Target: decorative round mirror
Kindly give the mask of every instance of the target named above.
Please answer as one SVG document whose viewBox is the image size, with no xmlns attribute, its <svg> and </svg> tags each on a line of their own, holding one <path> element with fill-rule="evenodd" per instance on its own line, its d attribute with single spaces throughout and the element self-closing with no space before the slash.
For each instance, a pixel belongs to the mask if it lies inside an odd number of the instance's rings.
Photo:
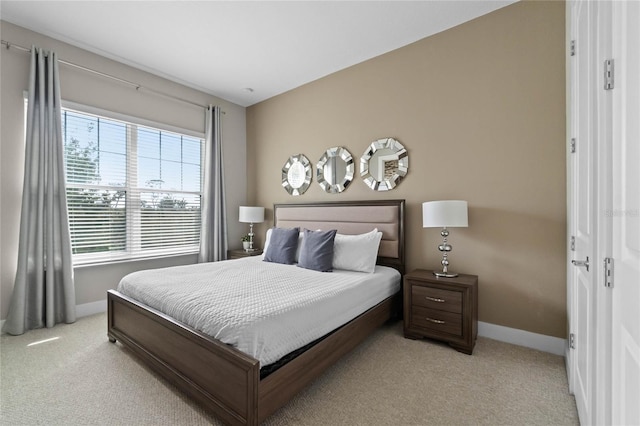
<svg viewBox="0 0 640 426">
<path fill-rule="evenodd" d="M 339 193 L 344 191 L 353 180 L 355 166 L 351 154 L 344 147 L 334 147 L 327 150 L 320 159 L 316 166 L 317 181 L 324 191 L 330 193 Z"/>
<path fill-rule="evenodd" d="M 366 185 L 376 191 L 386 191 L 395 188 L 402 180 L 406 175 L 408 171 L 409 159 L 407 151 L 401 143 L 395 139 L 391 138 L 385 138 L 372 142 L 360 159 L 360 173 Z"/>
<path fill-rule="evenodd" d="M 312 176 L 311 165 L 307 157 L 302 154 L 298 154 L 289 158 L 282 169 L 282 185 L 288 193 L 295 196 L 303 194 L 308 188 L 311 182 Z"/>
</svg>

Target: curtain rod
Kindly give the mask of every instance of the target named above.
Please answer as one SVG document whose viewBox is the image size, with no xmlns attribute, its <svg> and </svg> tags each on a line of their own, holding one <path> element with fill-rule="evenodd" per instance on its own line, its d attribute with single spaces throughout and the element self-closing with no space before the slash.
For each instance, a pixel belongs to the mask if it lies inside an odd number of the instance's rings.
<svg viewBox="0 0 640 426">
<path fill-rule="evenodd" d="M 209 106 L 199 104 L 158 90 L 145 87 L 139 84 L 95 70 L 76 64 L 60 59 L 57 60 L 59 62 L 65 65 L 79 69 L 91 73 L 110 79 L 117 81 L 135 88 L 136 91 L 144 90 L 165 97 L 206 109 Z M 6 49 L 14 48 L 26 52 L 30 53 L 32 49 L 15 44 L 9 42 L 5 40 L 1 40 L 1 44 L 6 46 Z M 223 110 L 221 114 L 226 114 Z"/>
</svg>

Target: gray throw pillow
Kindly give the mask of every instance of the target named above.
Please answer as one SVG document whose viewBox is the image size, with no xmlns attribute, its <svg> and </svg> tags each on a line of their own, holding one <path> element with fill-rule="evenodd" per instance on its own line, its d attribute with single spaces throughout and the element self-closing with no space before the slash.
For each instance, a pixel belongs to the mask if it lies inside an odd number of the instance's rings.
<svg viewBox="0 0 640 426">
<path fill-rule="evenodd" d="M 323 231 L 310 231 L 306 229 L 303 232 L 302 246 L 300 252 L 298 266 L 303 268 L 310 269 L 322 272 L 328 272 L 332 271 L 333 256 L 334 248 L 334 241 L 337 230 Z"/>
<path fill-rule="evenodd" d="M 298 242 L 299 228 L 277 228 L 272 228 L 269 243 L 263 260 L 269 262 L 285 264 L 294 264 Z"/>
</svg>

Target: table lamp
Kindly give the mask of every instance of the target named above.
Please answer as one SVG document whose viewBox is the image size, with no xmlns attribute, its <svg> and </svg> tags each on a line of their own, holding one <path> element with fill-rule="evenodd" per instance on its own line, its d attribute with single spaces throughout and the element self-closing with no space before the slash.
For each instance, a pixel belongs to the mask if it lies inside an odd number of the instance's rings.
<svg viewBox="0 0 640 426">
<path fill-rule="evenodd" d="M 441 262 L 443 268 L 441 272 L 435 271 L 432 273 L 439 277 L 445 277 L 450 278 L 459 276 L 458 274 L 449 272 L 448 268 L 449 262 L 447 258 L 448 254 L 452 249 L 451 245 L 447 243 L 447 238 L 449 234 L 448 227 L 468 227 L 468 209 L 466 201 L 452 200 L 447 200 L 443 201 L 435 201 L 425 202 L 422 204 L 423 214 L 423 228 L 434 227 L 442 228 L 441 235 L 443 238 L 442 244 L 437 247 L 442 252 L 443 258 Z"/>
<path fill-rule="evenodd" d="M 245 250 L 248 252 L 256 251 L 253 247 L 253 223 L 260 223 L 264 222 L 264 207 L 240 206 L 239 209 L 239 221 L 243 223 L 250 223 L 249 242 L 249 248 Z"/>
</svg>

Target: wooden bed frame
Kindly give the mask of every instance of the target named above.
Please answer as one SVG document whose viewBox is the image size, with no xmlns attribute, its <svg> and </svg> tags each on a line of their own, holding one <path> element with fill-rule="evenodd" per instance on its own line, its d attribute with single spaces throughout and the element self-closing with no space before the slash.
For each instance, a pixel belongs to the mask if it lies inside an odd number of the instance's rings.
<svg viewBox="0 0 640 426">
<path fill-rule="evenodd" d="M 372 332 L 392 317 L 400 306 L 401 292 L 385 300 L 329 334 L 305 351 L 266 377 L 261 380 L 259 361 L 164 314 L 114 290 L 108 290 L 108 335 L 111 342 L 118 340 L 132 350 L 147 365 L 226 423 L 257 425 L 282 406 L 344 355 L 354 348 Z M 274 209 L 274 225 L 284 227 L 299 226 L 311 229 L 338 229 L 339 233 L 350 234 L 365 232 L 376 227 L 384 232 L 377 263 L 394 267 L 404 274 L 404 200 L 384 200 L 378 201 L 340 202 L 305 204 L 275 204 Z"/>
</svg>

